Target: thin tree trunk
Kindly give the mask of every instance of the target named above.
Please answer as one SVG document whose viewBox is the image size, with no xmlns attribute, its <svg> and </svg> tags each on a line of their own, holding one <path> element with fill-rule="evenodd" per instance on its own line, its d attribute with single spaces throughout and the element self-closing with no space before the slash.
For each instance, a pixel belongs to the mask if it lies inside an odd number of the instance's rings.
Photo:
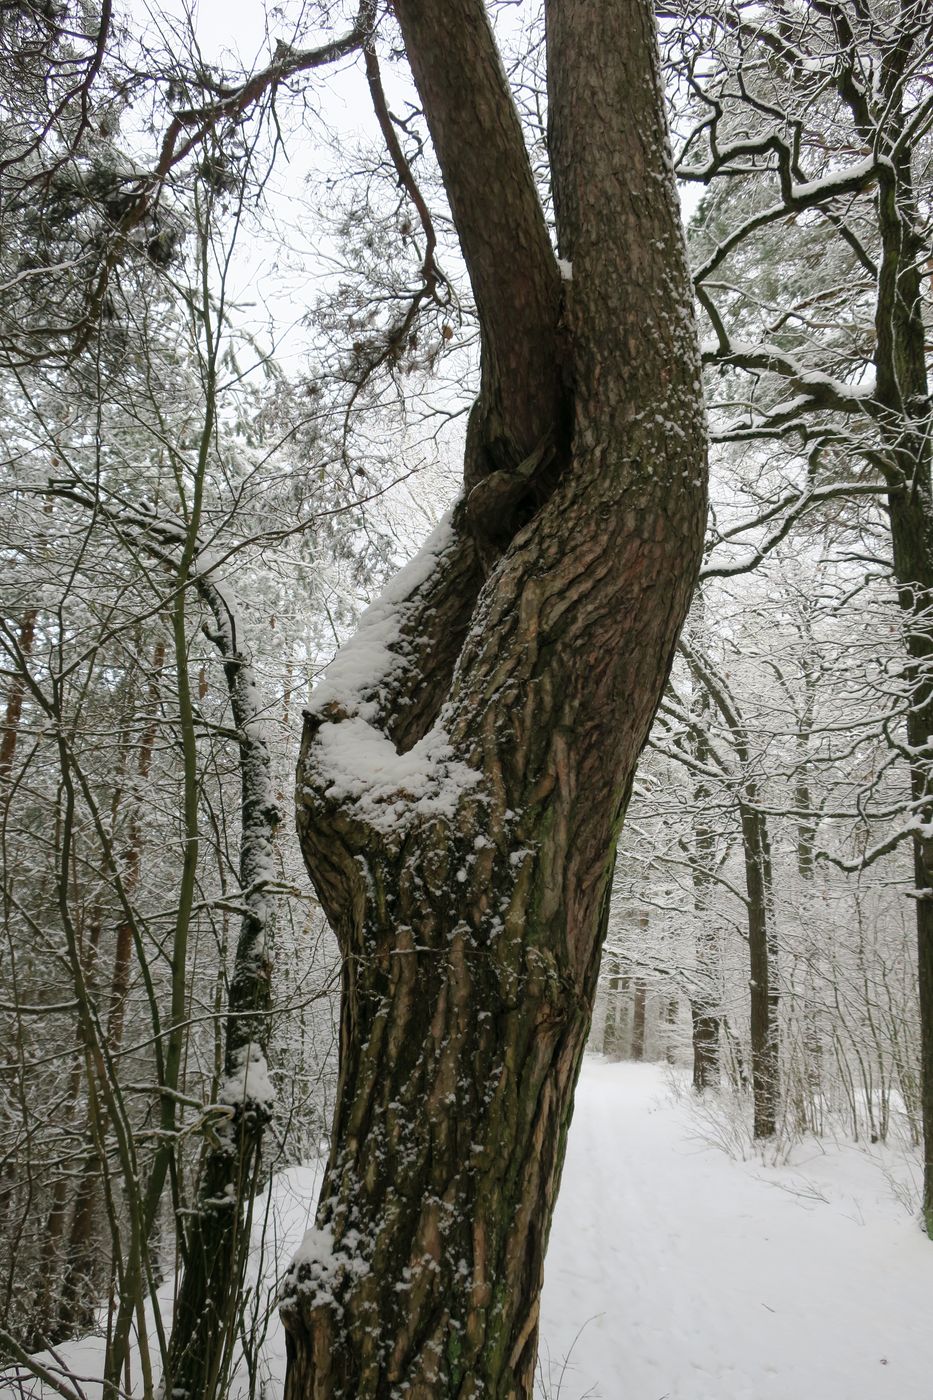
<svg viewBox="0 0 933 1400">
<path fill-rule="evenodd" d="M 645 1050 L 647 991 L 644 979 L 636 976 L 633 980 L 633 1016 L 632 1027 L 631 1060 L 638 1062 L 644 1060 Z"/>
<path fill-rule="evenodd" d="M 645 1049 L 647 1001 L 647 987 L 644 977 L 637 976 L 633 978 L 633 1005 L 631 1059 L 638 1062 L 644 1059 Z M 637 914 L 637 924 L 639 932 L 639 946 L 643 948 L 646 942 L 650 923 L 650 916 L 647 908 L 639 907 Z"/>
<path fill-rule="evenodd" d="M 694 854 L 691 865 L 696 925 L 695 940 L 695 988 L 691 1001 L 693 1064 L 693 1087 L 698 1092 L 718 1086 L 720 1073 L 719 1058 L 720 1013 L 718 940 L 712 927 L 711 890 L 713 864 L 715 857 L 715 835 L 707 816 L 712 794 L 711 783 L 700 777 L 694 784 Z M 710 747 L 706 727 L 709 721 L 710 699 L 705 686 L 697 685 L 693 706 L 696 716 L 693 750 L 698 763 L 707 764 L 710 758 Z"/>
<path fill-rule="evenodd" d="M 141 869 L 143 842 L 143 795 L 149 775 L 158 728 L 161 675 L 165 658 L 165 641 L 160 637 L 155 643 L 146 697 L 148 715 L 141 739 L 137 763 L 138 791 L 135 795 L 129 821 L 124 861 L 124 883 L 127 899 L 132 899 L 137 890 Z M 131 973 L 133 944 L 133 923 L 125 916 L 117 926 L 113 972 L 111 982 L 107 1037 L 111 1051 L 117 1051 L 122 1043 L 125 1009 Z"/>
<path fill-rule="evenodd" d="M 16 672 L 10 682 L 0 745 L 0 781 L 9 779 L 14 762 L 26 685 L 25 678 L 20 672 Z M 30 606 L 24 613 L 20 628 L 18 647 L 23 661 L 27 661 L 31 656 L 34 643 L 38 609 Z"/>
<path fill-rule="evenodd" d="M 272 1112 L 273 1096 L 267 1061 L 275 926 L 275 900 L 268 887 L 274 876 L 273 843 L 280 812 L 274 799 L 270 752 L 257 682 L 239 641 L 234 608 L 218 579 L 199 576 L 195 583 L 218 624 L 213 637 L 222 658 L 233 718 L 238 732 L 241 789 L 240 888 L 244 906 L 228 998 L 223 1080 L 219 1098 L 228 1116 L 213 1135 L 203 1155 L 196 1207 L 187 1221 L 184 1249 L 185 1261 L 165 1367 L 164 1393 L 177 1399 L 208 1400 L 226 1395 L 237 1335 L 241 1290 L 248 1250 L 252 1199 L 261 1183 L 263 1143 Z"/>
<path fill-rule="evenodd" d="M 98 1223 L 101 1163 L 95 1143 L 95 1126 L 89 1121 L 86 1136 L 86 1148 L 77 1185 L 60 1288 L 55 1330 L 50 1339 L 57 1342 L 89 1326 L 97 1303 L 96 1285 L 101 1275 Z M 151 669 L 146 694 L 147 715 L 135 768 L 140 785 L 130 814 L 124 862 L 123 881 L 127 901 L 132 899 L 138 887 L 143 849 L 142 792 L 149 775 L 158 726 L 159 685 L 165 654 L 165 642 L 159 638 L 154 645 Z M 109 1051 L 116 1055 L 122 1044 L 126 1003 L 132 964 L 133 922 L 124 914 L 117 926 L 109 995 L 109 1008 L 106 1037 Z M 120 802 L 121 773 L 113 803 L 115 816 Z M 126 728 L 131 732 L 133 704 L 132 700 Z"/>
<path fill-rule="evenodd" d="M 753 805 L 756 793 L 746 788 L 746 799 L 740 807 L 748 907 L 749 976 L 751 1036 L 751 1071 L 754 1111 L 754 1137 L 761 1138 L 771 1137 L 776 1132 L 779 1097 L 779 996 L 773 928 L 770 845 L 765 815 Z"/>
<path fill-rule="evenodd" d="M 52 1191 L 52 1199 L 43 1234 L 39 1260 L 39 1280 L 37 1294 L 32 1311 L 30 1350 L 39 1350 L 44 1346 L 61 1340 L 69 1333 L 61 1331 L 61 1316 L 54 1317 L 55 1286 L 58 1278 L 65 1278 L 60 1252 L 65 1233 L 69 1205 L 68 1192 L 73 1178 L 62 1169 L 55 1180 Z M 63 1117 L 70 1117 L 73 1113 L 86 1070 L 81 1029 L 78 1025 L 73 1062 L 65 1101 L 60 1111 Z M 90 935 L 86 945 L 85 977 L 90 983 L 96 962 L 102 925 L 99 906 L 92 915 Z"/>
</svg>

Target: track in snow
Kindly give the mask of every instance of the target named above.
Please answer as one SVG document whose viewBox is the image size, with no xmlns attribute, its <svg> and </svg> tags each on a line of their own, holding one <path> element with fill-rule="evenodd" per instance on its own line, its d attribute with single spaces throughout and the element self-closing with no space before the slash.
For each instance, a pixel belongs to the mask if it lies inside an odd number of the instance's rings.
<svg viewBox="0 0 933 1400">
<path fill-rule="evenodd" d="M 792 1167 L 765 1167 L 760 1161 L 736 1162 L 699 1140 L 687 1103 L 672 1102 L 662 1067 L 584 1060 L 563 1180 L 548 1252 L 541 1332 L 541 1371 L 552 1400 L 724 1400 L 933 1400 L 933 1247 L 897 1201 L 876 1160 L 851 1147 L 800 1150 L 809 1159 Z"/>
</svg>

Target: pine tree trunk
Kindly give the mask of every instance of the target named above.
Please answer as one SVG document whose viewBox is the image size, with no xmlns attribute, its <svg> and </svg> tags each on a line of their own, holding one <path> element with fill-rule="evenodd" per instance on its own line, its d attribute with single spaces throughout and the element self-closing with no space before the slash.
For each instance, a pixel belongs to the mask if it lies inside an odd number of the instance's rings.
<svg viewBox="0 0 933 1400">
<path fill-rule="evenodd" d="M 396 8 L 448 189 L 483 321 L 484 382 L 468 445 L 468 496 L 417 564 L 370 614 L 311 705 L 299 765 L 299 826 L 306 863 L 342 950 L 341 1073 L 332 1144 L 316 1222 L 289 1271 L 283 1305 L 288 1341 L 287 1400 L 444 1400 L 532 1395 L 544 1256 L 605 934 L 616 837 L 696 576 L 705 515 L 703 430 L 689 283 L 667 151 L 652 8 L 638 0 L 552 0 L 548 7 L 550 141 L 561 254 L 573 266 L 561 326 L 551 323 L 549 345 L 569 358 L 558 391 L 540 406 L 539 346 L 523 339 L 535 286 L 560 288 L 551 252 L 520 228 L 528 189 L 527 161 L 481 0 L 454 0 L 441 11 L 423 0 L 398 0 Z M 521 266 L 504 290 L 524 320 L 519 328 L 482 281 L 505 241 L 521 250 Z M 503 474 L 532 481 L 513 517 L 490 526 L 484 500 Z M 460 189 L 480 151 L 476 238 L 458 215 Z M 517 134 L 492 164 L 474 126 L 493 115 L 495 132 Z M 510 364 L 509 395 L 535 411 L 509 415 L 496 365 Z"/>
</svg>

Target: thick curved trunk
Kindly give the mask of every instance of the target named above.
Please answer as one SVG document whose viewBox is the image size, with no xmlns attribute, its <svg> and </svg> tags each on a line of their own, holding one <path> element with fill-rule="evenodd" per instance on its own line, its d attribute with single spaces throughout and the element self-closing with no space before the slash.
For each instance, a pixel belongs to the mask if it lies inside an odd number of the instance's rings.
<svg viewBox="0 0 933 1400">
<path fill-rule="evenodd" d="M 408 724 L 419 676 L 413 657 L 445 642 L 434 603 L 468 546 L 470 510 L 462 505 L 342 652 L 308 714 L 298 776 L 299 827 L 305 859 L 343 953 L 341 1068 L 333 1142 L 316 1221 L 290 1270 L 283 1301 L 289 1352 L 287 1400 L 531 1396 L 543 1262 L 605 932 L 616 836 L 697 573 L 705 514 L 704 430 L 690 293 L 664 129 L 651 6 L 632 0 L 558 1 L 548 9 L 552 159 L 563 255 L 574 264 L 564 320 L 573 347 L 574 421 L 572 447 L 560 443 L 564 389 L 554 391 L 551 468 L 529 521 L 515 530 L 476 599 L 449 684 Z M 415 73 L 432 62 L 422 49 Z"/>
</svg>

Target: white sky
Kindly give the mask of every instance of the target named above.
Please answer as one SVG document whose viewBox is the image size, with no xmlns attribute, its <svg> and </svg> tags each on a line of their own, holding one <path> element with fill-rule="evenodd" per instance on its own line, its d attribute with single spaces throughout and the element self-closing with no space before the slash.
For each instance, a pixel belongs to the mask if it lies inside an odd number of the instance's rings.
<svg viewBox="0 0 933 1400">
<path fill-rule="evenodd" d="M 267 211 L 276 222 L 264 240 L 252 229 L 248 238 L 240 238 L 232 271 L 236 301 L 250 305 L 249 322 L 258 333 L 265 323 L 275 327 L 279 359 L 285 368 L 307 354 L 308 342 L 298 323 L 314 298 L 314 281 L 328 274 L 334 250 L 320 228 L 313 227 L 304 193 L 309 177 L 325 178 L 335 159 L 328 132 L 344 143 L 362 140 L 381 142 L 359 60 L 355 57 L 302 79 L 308 95 L 305 106 L 283 97 L 276 106 L 284 122 L 284 153 L 280 151 L 267 191 Z M 261 0 L 199 0 L 194 6 L 175 0 L 156 6 L 145 0 L 130 0 L 132 9 L 145 17 L 144 25 L 160 31 L 168 24 L 182 24 L 190 12 L 199 45 L 207 62 L 251 70 L 267 64 L 277 39 L 291 40 L 294 22 L 285 6 L 269 12 Z M 347 14 L 336 16 L 330 34 L 305 35 L 302 42 L 308 45 L 347 31 L 356 9 L 355 0 L 343 6 Z M 685 219 L 693 215 L 702 193 L 698 186 L 681 186 L 681 203 Z M 383 79 L 391 93 L 393 80 L 399 108 L 405 100 L 395 66 L 383 65 Z"/>
</svg>

